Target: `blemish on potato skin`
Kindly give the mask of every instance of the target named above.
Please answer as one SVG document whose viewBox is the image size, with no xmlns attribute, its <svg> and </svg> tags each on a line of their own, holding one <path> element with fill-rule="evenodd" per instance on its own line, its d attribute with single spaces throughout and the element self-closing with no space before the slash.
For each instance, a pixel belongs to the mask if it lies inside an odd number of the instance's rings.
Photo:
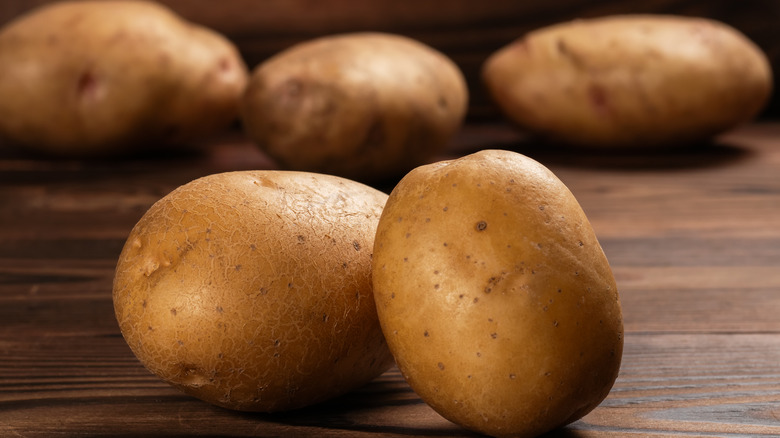
<svg viewBox="0 0 780 438">
<path fill-rule="evenodd" d="M 594 83 L 588 87 L 588 95 L 590 102 L 596 113 L 604 115 L 609 113 L 609 104 L 606 89 L 602 86 L 598 84 Z"/>
<path fill-rule="evenodd" d="M 91 70 L 87 69 L 78 77 L 76 87 L 77 95 L 84 99 L 94 99 L 100 97 L 100 83 L 96 75 Z"/>
<path fill-rule="evenodd" d="M 437 362 L 439 363 L 437 365 L 439 369 L 443 371 L 445 369 L 445 365 L 441 362 Z"/>
<path fill-rule="evenodd" d="M 478 221 L 475 227 L 477 231 L 484 231 L 487 227 L 487 223 L 484 221 Z"/>
</svg>

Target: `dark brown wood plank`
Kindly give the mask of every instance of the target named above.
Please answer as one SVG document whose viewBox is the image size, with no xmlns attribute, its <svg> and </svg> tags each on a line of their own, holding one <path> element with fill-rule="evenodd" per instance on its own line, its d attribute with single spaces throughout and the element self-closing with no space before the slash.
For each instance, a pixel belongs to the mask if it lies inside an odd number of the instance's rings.
<svg viewBox="0 0 780 438">
<path fill-rule="evenodd" d="M 575 437 L 674 436 L 760 437 L 780 435 L 780 232 L 780 124 L 752 125 L 728 134 L 713 144 L 657 153 L 582 153 L 536 144 L 504 124 L 468 124 L 442 158 L 456 157 L 484 147 L 514 149 L 547 164 L 574 192 L 591 219 L 613 267 L 621 294 L 626 328 L 625 351 L 620 377 L 608 399 L 588 416 L 551 436 Z M 473 436 L 437 415 L 417 397 L 394 368 L 364 388 L 322 405 L 280 415 L 233 413 L 185 396 L 148 373 L 132 354 L 119 333 L 111 302 L 111 286 L 116 258 L 131 227 L 151 204 L 180 184 L 213 172 L 275 166 L 238 134 L 193 155 L 92 162 L 44 160 L 0 153 L 0 436 Z"/>
<path fill-rule="evenodd" d="M 408 435 L 423 436 L 473 436 L 438 416 L 411 391 L 395 368 L 363 388 L 319 406 L 277 415 L 239 413 L 217 408 L 182 395 L 142 370 L 119 336 L 50 336 L 37 339 L 33 350 L 25 342 L 4 340 L 0 344 L 0 432 L 8 435 L 41 436 L 85 434 L 115 436 L 154 435 L 264 436 L 286 434 L 333 436 Z M 778 417 L 780 389 L 780 338 L 775 334 L 682 334 L 628 333 L 620 377 L 608 399 L 591 414 L 554 435 L 563 436 L 611 436 L 615 434 L 640 434 L 644 436 L 777 436 L 780 432 Z"/>
</svg>

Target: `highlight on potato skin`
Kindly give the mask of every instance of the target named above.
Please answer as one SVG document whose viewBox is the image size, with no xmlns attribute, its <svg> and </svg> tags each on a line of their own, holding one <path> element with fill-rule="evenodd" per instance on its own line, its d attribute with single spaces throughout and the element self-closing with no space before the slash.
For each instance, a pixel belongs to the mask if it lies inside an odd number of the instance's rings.
<svg viewBox="0 0 780 438">
<path fill-rule="evenodd" d="M 487 150 L 457 159 L 421 166 L 408 173 L 391 192 L 379 223 L 374 244 L 373 285 L 379 320 L 391 351 L 402 374 L 417 394 L 442 416 L 466 428 L 493 436 L 533 437 L 575 421 L 594 409 L 608 394 L 618 375 L 623 349 L 623 323 L 618 290 L 608 262 L 588 220 L 573 195 L 555 175 L 539 163 L 515 152 Z"/>
<path fill-rule="evenodd" d="M 325 36 L 298 44 L 270 58 L 254 69 L 242 103 L 241 116 L 247 136 L 284 168 L 333 174 L 366 182 L 400 177 L 413 168 L 428 161 L 446 147 L 465 117 L 468 101 L 468 91 L 465 80 L 457 65 L 443 54 L 420 42 L 400 35 L 372 32 Z"/>
<path fill-rule="evenodd" d="M 388 369 L 393 364 L 377 319 L 370 279 L 372 249 L 376 226 L 387 195 L 362 184 L 329 175 L 276 171 L 240 171 L 211 175 L 183 185 L 153 205 L 132 230 L 117 263 L 113 294 L 116 317 L 124 338 L 141 363 L 160 378 L 188 394 L 218 406 L 243 411 L 275 412 L 290 410 L 321 402 L 359 387 Z"/>
<path fill-rule="evenodd" d="M 0 32 L 0 135 L 6 141 L 20 148 L 48 155 L 71 157 L 107 156 L 130 153 L 139 149 L 185 144 L 224 129 L 238 118 L 238 102 L 248 79 L 247 68 L 232 42 L 212 30 L 187 22 L 166 7 L 156 2 L 124 0 L 108 1 L 87 1 L 56 2 L 38 7 L 8 23 Z"/>
<path fill-rule="evenodd" d="M 577 147 L 612 149 L 659 148 L 682 146 L 706 141 L 754 118 L 766 104 L 773 89 L 771 65 L 763 51 L 739 31 L 723 23 L 708 19 L 667 15 L 616 15 L 561 23 L 533 31 L 495 52 L 483 65 L 482 78 L 488 93 L 507 118 L 529 132 L 549 141 Z"/>
</svg>

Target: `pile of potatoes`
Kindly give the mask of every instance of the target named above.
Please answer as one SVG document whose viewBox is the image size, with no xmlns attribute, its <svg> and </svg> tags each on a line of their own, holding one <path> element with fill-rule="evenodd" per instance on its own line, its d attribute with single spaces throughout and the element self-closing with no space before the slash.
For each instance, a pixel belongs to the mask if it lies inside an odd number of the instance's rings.
<svg viewBox="0 0 780 438">
<path fill-rule="evenodd" d="M 623 345 L 623 326 L 618 290 L 607 259 L 582 209 L 565 185 L 540 163 L 512 151 L 486 150 L 462 158 L 420 166 L 408 173 L 388 195 L 366 185 L 333 175 L 277 170 L 228 172 L 210 175 L 183 185 L 155 203 L 132 230 L 117 264 L 113 293 L 115 311 L 121 332 L 133 352 L 150 371 L 184 392 L 221 407 L 247 411 L 274 412 L 299 408 L 327 400 L 367 383 L 396 363 L 413 390 L 441 415 L 466 428 L 495 436 L 534 436 L 575 421 L 591 411 L 607 396 L 619 372 Z"/>
<path fill-rule="evenodd" d="M 455 62 L 431 47 L 404 36 L 373 32 L 324 36 L 289 47 L 249 71 L 235 46 L 221 34 L 185 20 L 159 3 L 140 0 L 71 0 L 38 7 L 0 29 L 0 138 L 7 143 L 47 154 L 74 157 L 110 155 L 174 144 L 192 144 L 239 121 L 248 139 L 285 169 L 331 174 L 366 182 L 395 181 L 413 168 L 430 162 L 446 148 L 466 116 L 469 97 L 465 79 Z M 656 15 L 619 15 L 562 23 L 535 30 L 496 51 L 482 65 L 482 85 L 506 118 L 544 141 L 585 148 L 620 149 L 672 147 L 705 141 L 757 116 L 772 93 L 772 72 L 765 54 L 746 37 L 726 24 L 703 18 Z"/>
<path fill-rule="evenodd" d="M 328 36 L 295 45 L 249 71 L 235 46 L 220 34 L 184 20 L 156 2 L 110 0 L 54 3 L 22 16 L 0 30 L 0 135 L 7 142 L 46 154 L 77 157 L 114 154 L 162 145 L 191 143 L 241 120 L 247 136 L 285 169 L 231 172 L 206 176 L 179 187 L 153 205 L 132 230 L 118 260 L 113 291 L 115 313 L 124 338 L 142 364 L 172 386 L 215 405 L 244 411 L 281 412 L 322 402 L 363 385 L 396 364 L 411 387 L 441 415 L 466 428 L 494 436 L 533 437 L 582 418 L 606 397 L 619 373 L 624 333 L 618 289 L 599 241 L 575 198 L 559 179 L 540 163 L 514 152 L 487 149 L 452 161 L 434 161 L 463 123 L 468 104 L 468 87 L 458 67 L 443 54 L 413 39 L 379 32 Z M 603 148 L 663 147 L 705 140 L 756 116 L 772 90 L 770 67 L 763 53 L 735 29 L 710 20 L 647 15 L 613 17 L 564 23 L 535 31 L 499 50 L 485 62 L 482 77 L 490 95 L 510 120 L 542 138 L 569 145 Z M 361 182 L 403 176 L 389 195 Z"/>
<path fill-rule="evenodd" d="M 251 77 L 235 46 L 216 32 L 186 21 L 156 2 L 127 0 L 61 2 L 40 7 L 5 25 L 0 34 L 0 139 L 32 151 L 67 157 L 110 156 L 137 150 L 196 142 L 240 119 L 248 137 L 284 168 L 332 174 L 363 180 L 397 179 L 412 168 L 427 162 L 444 149 L 465 118 L 468 96 L 465 80 L 458 67 L 446 56 L 420 42 L 398 35 L 367 32 L 326 37 L 291 47 L 257 67 Z"/>
</svg>

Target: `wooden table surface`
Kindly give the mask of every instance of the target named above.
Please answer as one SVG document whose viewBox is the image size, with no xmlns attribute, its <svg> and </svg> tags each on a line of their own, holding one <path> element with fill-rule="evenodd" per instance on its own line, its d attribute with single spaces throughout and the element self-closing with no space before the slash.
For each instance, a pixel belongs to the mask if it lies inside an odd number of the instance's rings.
<svg viewBox="0 0 780 438">
<path fill-rule="evenodd" d="M 549 167 L 570 187 L 590 218 L 614 270 L 622 300 L 626 334 L 622 371 L 608 399 L 583 419 L 551 435 L 567 437 L 682 436 L 752 437 L 780 436 L 780 124 L 764 123 L 745 127 L 721 137 L 716 143 L 673 152 L 638 154 L 579 154 L 534 146 L 503 124 L 470 125 L 464 129 L 446 156 L 460 155 L 482 148 L 513 149 L 533 157 Z M 247 414 L 223 410 L 183 395 L 147 372 L 135 358 L 120 335 L 113 313 L 111 289 L 115 261 L 130 229 L 151 204 L 177 186 L 203 175 L 229 170 L 271 167 L 272 163 L 236 133 L 200 154 L 92 162 L 40 160 L 6 153 L 0 155 L 0 437 L 101 436 L 472 436 L 436 414 L 411 391 L 395 368 L 361 389 L 321 405 L 282 415 Z"/>
</svg>

